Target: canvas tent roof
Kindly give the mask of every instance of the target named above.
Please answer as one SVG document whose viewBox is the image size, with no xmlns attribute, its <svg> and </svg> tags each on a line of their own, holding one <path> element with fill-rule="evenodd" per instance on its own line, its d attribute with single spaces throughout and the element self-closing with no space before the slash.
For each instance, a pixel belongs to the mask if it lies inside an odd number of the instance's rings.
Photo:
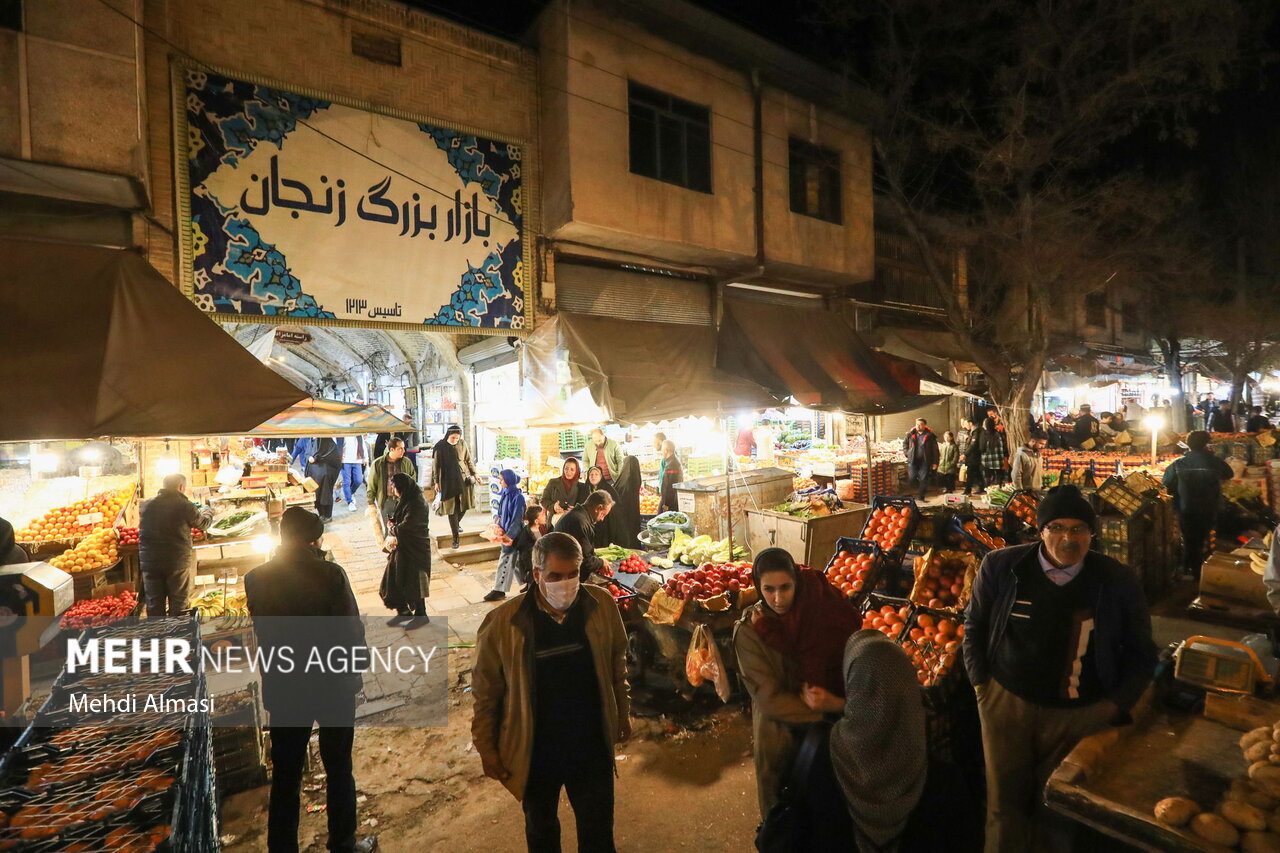
<svg viewBox="0 0 1280 853">
<path fill-rule="evenodd" d="M 717 363 L 723 369 L 762 386 L 777 395 L 792 397 L 802 406 L 880 415 L 912 410 L 936 401 L 936 397 L 920 395 L 920 369 L 908 361 L 873 352 L 844 320 L 831 312 L 726 298 L 718 342 Z"/>
<path fill-rule="evenodd" d="M 413 432 L 414 428 L 378 405 L 364 405 L 324 399 L 308 398 L 279 413 L 246 434 L 261 437 L 280 437 L 354 435 L 377 433 Z"/>
<path fill-rule="evenodd" d="M 0 238 L 0 351 L 5 369 L 6 415 L 0 419 L 0 441 L 89 438 L 106 436 L 137 437 L 247 432 L 306 396 L 247 352 L 136 253 L 125 250 Z"/>
</svg>

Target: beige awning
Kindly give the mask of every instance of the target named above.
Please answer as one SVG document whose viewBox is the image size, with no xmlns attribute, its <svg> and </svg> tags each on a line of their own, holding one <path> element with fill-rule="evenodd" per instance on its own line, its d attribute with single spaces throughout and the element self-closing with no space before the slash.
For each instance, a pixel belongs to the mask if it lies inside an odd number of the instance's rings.
<svg viewBox="0 0 1280 853">
<path fill-rule="evenodd" d="M 124 250 L 0 238 L 0 351 L 5 374 L 5 414 L 0 420 L 0 441 L 70 439 L 100 437 L 152 437 L 247 432 L 307 396 L 254 358 L 136 253 Z"/>
</svg>

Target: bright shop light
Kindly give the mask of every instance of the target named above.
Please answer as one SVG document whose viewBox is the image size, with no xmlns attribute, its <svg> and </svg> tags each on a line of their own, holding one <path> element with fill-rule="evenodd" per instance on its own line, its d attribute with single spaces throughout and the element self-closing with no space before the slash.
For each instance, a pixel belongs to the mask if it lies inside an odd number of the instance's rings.
<svg viewBox="0 0 1280 853">
<path fill-rule="evenodd" d="M 173 457 L 164 457 L 157 460 L 155 466 L 155 473 L 162 478 L 180 472 L 180 464 L 178 459 Z"/>
<path fill-rule="evenodd" d="M 32 458 L 31 464 L 33 471 L 40 473 L 52 473 L 58 469 L 60 461 L 60 457 L 54 453 L 37 453 Z"/>
</svg>

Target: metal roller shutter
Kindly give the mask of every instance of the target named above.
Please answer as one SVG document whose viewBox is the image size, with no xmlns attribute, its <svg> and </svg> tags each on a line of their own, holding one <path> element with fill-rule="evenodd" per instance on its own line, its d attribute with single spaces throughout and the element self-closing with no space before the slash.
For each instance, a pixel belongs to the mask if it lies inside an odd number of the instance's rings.
<svg viewBox="0 0 1280 853">
<path fill-rule="evenodd" d="M 556 298 L 559 309 L 574 313 L 634 320 L 697 325 L 711 325 L 712 291 L 709 282 L 637 270 L 572 263 L 561 261 L 555 265 Z"/>
<path fill-rule="evenodd" d="M 943 432 L 949 429 L 954 431 L 959 425 L 951 423 L 949 402 L 947 398 L 933 404 L 915 410 L 879 417 L 878 440 L 885 441 L 903 438 L 913 427 L 916 418 L 924 417 L 940 439 Z"/>
</svg>

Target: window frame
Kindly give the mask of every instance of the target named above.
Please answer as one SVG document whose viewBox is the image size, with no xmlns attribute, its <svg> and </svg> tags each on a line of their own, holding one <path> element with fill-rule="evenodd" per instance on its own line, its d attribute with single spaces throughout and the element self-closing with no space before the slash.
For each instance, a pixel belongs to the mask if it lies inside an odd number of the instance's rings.
<svg viewBox="0 0 1280 853">
<path fill-rule="evenodd" d="M 805 140 L 791 135 L 788 139 L 788 184 L 789 206 L 791 212 L 836 225 L 843 225 L 843 165 L 840 151 Z M 803 194 L 798 192 L 797 176 L 802 170 L 804 174 Z M 828 189 L 824 202 L 824 188 Z"/>
<path fill-rule="evenodd" d="M 693 102 L 629 79 L 628 84 L 628 168 L 633 174 L 709 195 L 714 194 L 711 115 L 711 107 Z M 637 141 L 649 136 L 649 148 L 645 151 L 638 150 Z M 643 121 L 650 123 L 648 128 L 638 125 Z"/>
<path fill-rule="evenodd" d="M 1086 326 L 1101 328 L 1107 328 L 1107 316 L 1109 309 L 1106 292 L 1085 293 L 1084 310 L 1084 321 Z M 1100 319 L 1095 320 L 1095 312 Z"/>
</svg>

